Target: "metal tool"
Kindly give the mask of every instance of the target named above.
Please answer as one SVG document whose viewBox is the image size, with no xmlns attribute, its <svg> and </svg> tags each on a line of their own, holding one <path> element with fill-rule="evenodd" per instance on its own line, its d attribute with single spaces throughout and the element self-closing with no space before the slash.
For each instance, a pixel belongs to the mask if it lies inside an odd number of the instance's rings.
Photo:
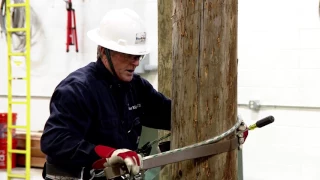
<svg viewBox="0 0 320 180">
<path fill-rule="evenodd" d="M 227 131 L 218 136 L 212 138 L 202 142 L 194 144 L 181 148 L 172 150 L 149 156 L 143 157 L 143 165 L 140 173 L 134 176 L 130 175 L 125 166 L 120 166 L 108 167 L 104 169 L 104 172 L 107 180 L 112 180 L 112 179 L 121 177 L 122 179 L 129 180 L 136 180 L 143 179 L 144 170 L 145 170 L 173 163 L 191 159 L 199 158 L 231 151 L 239 147 L 238 139 L 239 138 L 235 137 L 230 140 L 219 141 L 228 136 L 235 131 L 240 125 L 242 121 L 241 117 L 238 116 L 238 120 L 234 126 Z M 249 126 L 247 130 L 253 130 L 256 128 L 260 128 L 274 122 L 274 116 L 269 116 L 258 121 L 254 124 Z"/>
<path fill-rule="evenodd" d="M 168 133 L 168 134 L 162 137 L 160 137 L 160 138 L 150 142 L 150 141 L 148 142 L 140 148 L 137 151 L 137 153 L 142 155 L 145 156 L 149 156 L 152 149 L 152 146 L 157 143 L 158 143 L 164 139 L 165 139 L 171 135 L 171 133 Z"/>
</svg>

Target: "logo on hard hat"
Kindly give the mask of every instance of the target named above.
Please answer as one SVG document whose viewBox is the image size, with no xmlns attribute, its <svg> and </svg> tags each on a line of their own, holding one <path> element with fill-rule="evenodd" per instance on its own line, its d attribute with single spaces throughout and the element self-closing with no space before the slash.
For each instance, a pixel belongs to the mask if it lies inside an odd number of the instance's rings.
<svg viewBox="0 0 320 180">
<path fill-rule="evenodd" d="M 146 38 L 146 32 L 142 32 L 140 33 L 136 33 L 136 37 L 135 44 L 145 44 Z"/>
</svg>

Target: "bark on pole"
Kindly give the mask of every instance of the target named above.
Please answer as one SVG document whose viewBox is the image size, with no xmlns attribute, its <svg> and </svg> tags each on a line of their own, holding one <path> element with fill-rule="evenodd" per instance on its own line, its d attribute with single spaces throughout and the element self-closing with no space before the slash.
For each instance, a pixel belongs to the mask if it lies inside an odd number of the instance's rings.
<svg viewBox="0 0 320 180">
<path fill-rule="evenodd" d="M 172 0 L 164 1 L 166 0 L 158 0 L 158 90 L 166 96 L 170 98 L 172 90 L 172 18 L 171 20 L 172 14 Z M 165 165 L 167 166 L 162 167 L 159 176 L 159 180 L 169 180 L 170 165 Z M 168 131 L 163 131 L 161 129 L 158 133 L 158 137 L 161 137 L 169 133 Z"/>
<path fill-rule="evenodd" d="M 192 0 L 173 0 L 172 59 L 173 66 L 172 107 L 172 137 L 171 148 L 173 149 L 182 147 L 202 141 L 221 134 L 230 128 L 236 123 L 237 111 L 237 26 L 238 0 L 206 0 L 202 1 Z M 172 165 L 171 179 L 184 179 L 188 180 L 192 179 L 203 180 L 237 180 L 237 150 L 234 151 L 220 154 L 219 155 L 176 163 Z"/>
</svg>

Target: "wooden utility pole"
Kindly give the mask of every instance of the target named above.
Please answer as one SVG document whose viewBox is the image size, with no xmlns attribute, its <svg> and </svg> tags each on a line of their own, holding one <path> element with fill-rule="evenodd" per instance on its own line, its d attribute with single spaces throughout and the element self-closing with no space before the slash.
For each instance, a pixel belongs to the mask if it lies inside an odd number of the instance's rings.
<svg viewBox="0 0 320 180">
<path fill-rule="evenodd" d="M 166 96 L 170 98 L 171 97 L 172 81 L 172 22 L 171 18 L 172 14 L 172 0 L 164 1 L 166 0 L 158 0 L 158 68 L 158 90 Z M 169 180 L 170 165 L 162 167 L 159 176 L 159 180 Z M 170 132 L 166 131 L 161 130 L 157 132 L 159 137 L 162 137 Z"/>
<path fill-rule="evenodd" d="M 172 113 L 172 139 L 171 148 L 174 149 L 202 141 L 221 134 L 230 128 L 236 123 L 237 111 L 237 26 L 238 0 L 214 0 L 198 1 L 194 0 L 190 1 L 173 0 L 173 4 L 172 57 L 173 66 Z M 237 180 L 237 150 L 220 154 L 219 155 L 176 163 L 172 165 L 172 175 L 170 179 L 184 179 L 188 180 L 192 179 L 203 180 Z"/>
</svg>

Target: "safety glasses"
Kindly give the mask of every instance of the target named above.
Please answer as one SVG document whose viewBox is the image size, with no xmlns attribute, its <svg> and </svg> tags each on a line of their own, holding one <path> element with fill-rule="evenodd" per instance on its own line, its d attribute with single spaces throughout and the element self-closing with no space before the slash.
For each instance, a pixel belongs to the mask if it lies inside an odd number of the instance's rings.
<svg viewBox="0 0 320 180">
<path fill-rule="evenodd" d="M 145 57 L 145 55 L 135 55 L 123 53 L 115 51 L 112 52 L 115 53 L 122 57 L 124 59 L 136 61 L 142 61 Z"/>
<path fill-rule="evenodd" d="M 129 60 L 140 61 L 144 59 L 145 55 L 134 55 L 122 53 L 118 53 L 121 54 L 122 57 Z"/>
</svg>

